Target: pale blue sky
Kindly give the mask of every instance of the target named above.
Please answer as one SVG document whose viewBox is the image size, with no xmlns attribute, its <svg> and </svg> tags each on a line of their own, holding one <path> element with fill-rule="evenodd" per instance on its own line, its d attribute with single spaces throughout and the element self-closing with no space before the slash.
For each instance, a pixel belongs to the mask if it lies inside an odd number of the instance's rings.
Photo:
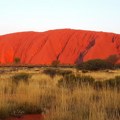
<svg viewBox="0 0 120 120">
<path fill-rule="evenodd" d="M 21 31 L 44 31 L 52 29 L 67 28 L 80 29 L 89 30 L 93 30 L 111 32 L 119 33 L 120 35 L 120 0 L 0 0 L 0 34 L 4 34 L 9 33 Z"/>
</svg>

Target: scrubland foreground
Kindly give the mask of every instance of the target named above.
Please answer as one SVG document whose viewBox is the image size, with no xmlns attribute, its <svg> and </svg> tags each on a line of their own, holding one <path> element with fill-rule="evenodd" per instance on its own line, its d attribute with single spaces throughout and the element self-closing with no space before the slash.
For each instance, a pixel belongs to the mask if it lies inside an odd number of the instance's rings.
<svg viewBox="0 0 120 120">
<path fill-rule="evenodd" d="M 44 120 L 120 120 L 120 70 L 109 70 L 93 72 L 87 71 L 80 71 L 73 68 L 50 68 L 46 67 L 38 68 L 31 68 L 23 67 L 19 68 L 5 67 L 0 69 L 0 120 L 11 118 L 17 118 L 21 119 L 25 115 L 38 115 L 38 114 L 42 115 Z"/>
</svg>

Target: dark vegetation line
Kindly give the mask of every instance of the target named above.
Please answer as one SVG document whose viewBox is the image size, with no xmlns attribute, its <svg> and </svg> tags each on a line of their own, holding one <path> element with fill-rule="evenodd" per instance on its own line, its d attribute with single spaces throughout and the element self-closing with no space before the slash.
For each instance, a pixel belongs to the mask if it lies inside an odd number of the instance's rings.
<svg viewBox="0 0 120 120">
<path fill-rule="evenodd" d="M 44 67 L 48 68 L 46 67 L 53 68 L 57 68 L 55 67 L 50 65 L 0 65 L 0 67 L 3 67 L 1 68 L 6 67 L 14 67 L 23 68 L 21 67 L 31 68 L 38 67 L 39 68 Z M 56 67 L 62 68 L 75 68 L 75 65 L 60 65 Z"/>
<path fill-rule="evenodd" d="M 70 68 L 76 68 L 82 70 L 98 70 L 113 69 L 119 69 L 120 67 L 120 63 L 118 64 L 116 64 L 117 62 L 120 58 L 120 57 L 116 55 L 112 55 L 107 58 L 103 60 L 101 59 L 95 59 L 86 61 L 81 63 L 82 64 L 76 63 L 72 65 L 73 64 L 61 64 L 59 60 L 54 60 L 51 64 L 47 65 L 35 64 L 36 65 L 32 64 L 22 64 L 20 58 L 15 58 L 13 62 L 14 63 L 6 64 L 0 64 L 0 67 L 25 67 L 29 68 L 40 67 L 52 67 L 50 68 L 55 67 Z M 93 40 L 91 44 L 94 45 L 94 44 Z"/>
</svg>

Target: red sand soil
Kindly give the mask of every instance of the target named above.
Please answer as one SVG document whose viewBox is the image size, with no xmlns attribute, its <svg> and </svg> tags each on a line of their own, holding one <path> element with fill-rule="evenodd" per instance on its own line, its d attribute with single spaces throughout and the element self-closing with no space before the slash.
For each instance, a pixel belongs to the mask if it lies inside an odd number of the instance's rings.
<svg viewBox="0 0 120 120">
<path fill-rule="evenodd" d="M 108 33 L 102 32 L 98 32 L 79 30 L 65 29 L 62 29 L 58 30 L 54 30 L 43 32 L 24 32 L 16 33 L 0 36 L 0 63 L 3 64 L 13 63 L 14 59 L 16 58 L 20 58 L 22 64 L 30 64 L 34 65 L 36 64 L 43 65 L 47 65 L 52 63 L 52 61 L 56 60 L 56 59 L 60 61 L 62 65 L 63 64 L 75 64 L 76 60 L 78 62 L 88 61 L 87 60 L 100 58 L 101 59 L 105 59 L 111 55 L 115 55 L 120 56 L 120 34 Z M 120 58 L 118 62 L 119 64 L 120 62 Z"/>
<path fill-rule="evenodd" d="M 38 115 L 36 114 L 34 115 L 26 115 L 19 118 L 14 118 L 14 117 L 6 119 L 7 120 L 43 120 L 43 116 L 39 114 Z"/>
</svg>

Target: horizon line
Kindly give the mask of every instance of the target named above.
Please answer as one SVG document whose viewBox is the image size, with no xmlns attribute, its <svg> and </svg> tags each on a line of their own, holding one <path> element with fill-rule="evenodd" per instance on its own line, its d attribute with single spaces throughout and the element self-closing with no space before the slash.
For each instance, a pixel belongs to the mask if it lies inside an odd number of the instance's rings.
<svg viewBox="0 0 120 120">
<path fill-rule="evenodd" d="M 36 32 L 41 33 L 52 31 L 61 30 L 71 30 L 82 31 L 95 32 L 100 32 L 107 33 L 116 34 L 120 34 L 120 33 L 107 31 L 95 30 L 84 29 L 72 28 L 58 28 L 56 29 L 51 29 L 39 31 L 32 30 L 28 31 L 30 30 L 22 30 L 24 31 L 20 30 L 22 31 L 11 32 L 3 34 L 0 34 L 0 36 L 8 35 L 12 34 L 21 33 L 34 32 L 38 33 Z"/>
</svg>

